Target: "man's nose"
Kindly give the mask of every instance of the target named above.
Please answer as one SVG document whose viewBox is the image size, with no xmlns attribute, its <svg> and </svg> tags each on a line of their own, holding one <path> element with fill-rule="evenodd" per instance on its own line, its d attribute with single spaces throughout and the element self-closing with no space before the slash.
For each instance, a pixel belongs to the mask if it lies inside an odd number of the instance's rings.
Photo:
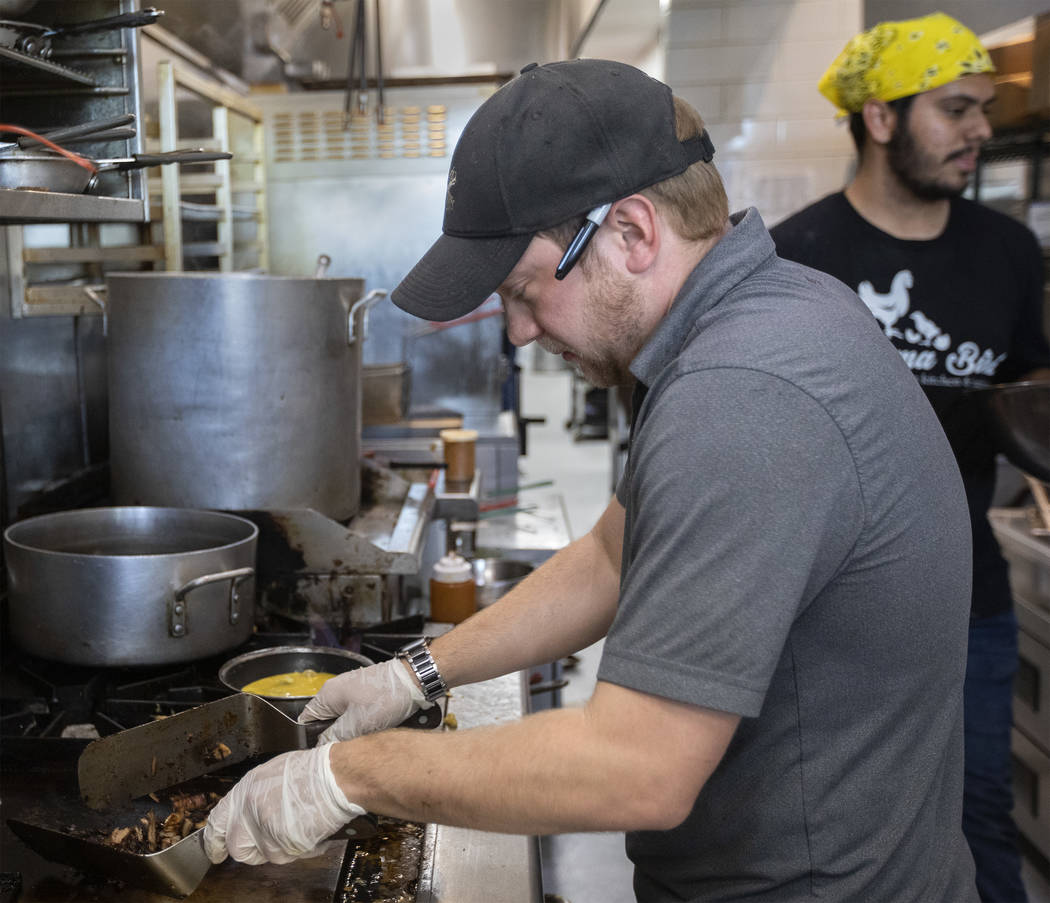
<svg viewBox="0 0 1050 903">
<path fill-rule="evenodd" d="M 535 340 L 541 335 L 542 331 L 520 303 L 504 301 L 503 306 L 507 335 L 512 344 L 518 347 L 524 346 Z"/>
<path fill-rule="evenodd" d="M 978 109 L 975 116 L 972 120 L 971 125 L 972 134 L 975 139 L 982 143 L 990 139 L 993 134 L 993 130 L 991 126 L 987 115 L 985 111 Z"/>
</svg>

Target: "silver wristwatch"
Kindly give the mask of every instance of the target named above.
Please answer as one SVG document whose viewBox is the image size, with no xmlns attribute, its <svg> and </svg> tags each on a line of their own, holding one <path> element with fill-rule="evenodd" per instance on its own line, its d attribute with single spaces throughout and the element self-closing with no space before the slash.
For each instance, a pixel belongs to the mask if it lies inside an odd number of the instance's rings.
<svg viewBox="0 0 1050 903">
<path fill-rule="evenodd" d="M 399 649 L 397 655 L 409 664 L 419 681 L 426 701 L 431 702 L 443 696 L 447 693 L 448 688 L 438 669 L 429 649 L 428 641 L 424 636 Z"/>
</svg>

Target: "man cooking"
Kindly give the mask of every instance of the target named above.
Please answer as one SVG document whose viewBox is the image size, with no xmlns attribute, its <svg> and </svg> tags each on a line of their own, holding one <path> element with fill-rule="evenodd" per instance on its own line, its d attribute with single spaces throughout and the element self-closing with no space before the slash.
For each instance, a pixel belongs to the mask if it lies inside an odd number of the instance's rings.
<svg viewBox="0 0 1050 903">
<path fill-rule="evenodd" d="M 819 90 L 848 116 L 859 156 L 856 174 L 845 190 L 818 201 L 771 230 L 779 254 L 834 275 L 858 292 L 925 390 L 952 444 L 966 487 L 973 537 L 973 588 L 965 693 L 965 779 L 963 826 L 976 863 L 977 886 L 982 900 L 1021 903 L 1025 900 L 1012 808 L 1011 722 L 1013 678 L 1017 668 L 1017 628 L 1005 564 L 987 517 L 995 485 L 996 447 L 971 390 L 1032 375 L 1050 377 L 1050 350 L 1042 324 L 1043 262 L 1035 237 L 1015 220 L 960 197 L 976 167 L 980 145 L 992 135 L 986 113 L 995 96 L 991 59 L 973 32 L 949 16 L 939 13 L 907 21 L 882 23 L 854 38 L 822 77 Z"/>
<path fill-rule="evenodd" d="M 509 338 L 518 346 L 535 340 L 601 386 L 635 384 L 634 421 L 625 475 L 600 521 L 501 599 L 431 643 L 414 643 L 398 659 L 332 678 L 304 712 L 304 719 L 338 718 L 315 750 L 281 755 L 248 774 L 213 811 L 204 839 L 212 860 L 285 861 L 305 854 L 361 811 L 515 834 L 625 830 L 638 900 L 975 900 L 972 862 L 961 833 L 962 703 L 970 565 L 966 501 L 950 448 L 916 382 L 859 300 L 835 279 L 778 258 L 756 210 L 730 215 L 709 139 L 697 112 L 637 69 L 613 61 L 581 60 L 529 67 L 483 104 L 464 129 L 451 162 L 442 236 L 395 290 L 394 303 L 420 317 L 445 321 L 467 314 L 496 291 L 503 300 Z M 606 637 L 595 692 L 585 707 L 540 712 L 510 724 L 435 734 L 387 729 L 450 688 L 562 658 Z"/>
</svg>

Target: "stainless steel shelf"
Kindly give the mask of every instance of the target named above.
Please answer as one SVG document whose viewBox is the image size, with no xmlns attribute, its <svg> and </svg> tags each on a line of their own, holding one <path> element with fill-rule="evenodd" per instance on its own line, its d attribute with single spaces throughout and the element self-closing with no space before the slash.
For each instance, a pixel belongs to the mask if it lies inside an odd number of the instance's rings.
<svg viewBox="0 0 1050 903">
<path fill-rule="evenodd" d="M 146 208 L 142 199 L 103 197 L 10 189 L 0 189 L 0 225 L 9 225 L 56 222 L 145 222 L 147 218 Z"/>
</svg>

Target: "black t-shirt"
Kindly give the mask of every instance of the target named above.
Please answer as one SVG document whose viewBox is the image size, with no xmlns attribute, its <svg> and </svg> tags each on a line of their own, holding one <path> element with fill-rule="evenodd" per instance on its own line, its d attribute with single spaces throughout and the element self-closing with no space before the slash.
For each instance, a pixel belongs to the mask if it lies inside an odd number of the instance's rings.
<svg viewBox="0 0 1050 903">
<path fill-rule="evenodd" d="M 937 414 L 955 452 L 966 486 L 974 537 L 974 579 L 972 613 L 978 618 L 1009 610 L 1011 603 L 1006 568 L 986 516 L 994 492 L 996 447 L 969 389 L 1015 380 L 1038 367 L 1050 366 L 1050 348 L 1042 328 L 1043 271 L 1041 250 L 1029 229 L 1007 216 L 964 199 L 952 199 L 947 228 L 933 240 L 902 240 L 883 232 L 860 216 L 841 192 L 825 197 L 771 229 L 779 255 L 834 275 L 859 294 L 918 379 Z"/>
</svg>

